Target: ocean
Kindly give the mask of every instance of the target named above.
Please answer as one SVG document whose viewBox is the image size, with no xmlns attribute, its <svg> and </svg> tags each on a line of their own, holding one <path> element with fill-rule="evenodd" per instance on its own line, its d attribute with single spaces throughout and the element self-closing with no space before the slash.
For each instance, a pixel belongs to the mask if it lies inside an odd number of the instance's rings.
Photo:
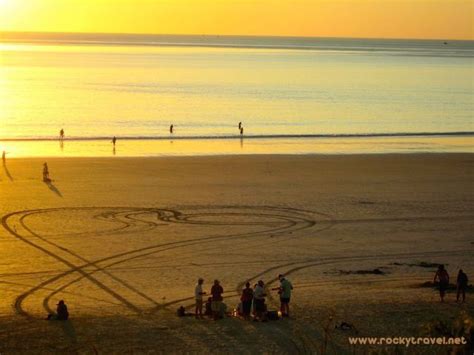
<svg viewBox="0 0 474 355">
<path fill-rule="evenodd" d="M 474 101 L 474 41 L 323 39 L 311 38 L 123 35 L 2 34 L 0 38 L 0 149 L 7 151 L 8 156 L 105 156 L 113 154 L 123 156 L 234 154 L 323 154 L 441 152 L 472 152 L 474 131 L 473 123 Z M 65 129 L 66 140 L 61 144 L 56 142 L 60 129 Z M 110 140 L 115 135 L 118 139 L 116 150 L 112 151 Z M 242 136 L 237 126 L 240 121 L 244 129 Z M 171 124 L 174 128 L 172 135 L 168 130 Z"/>
</svg>

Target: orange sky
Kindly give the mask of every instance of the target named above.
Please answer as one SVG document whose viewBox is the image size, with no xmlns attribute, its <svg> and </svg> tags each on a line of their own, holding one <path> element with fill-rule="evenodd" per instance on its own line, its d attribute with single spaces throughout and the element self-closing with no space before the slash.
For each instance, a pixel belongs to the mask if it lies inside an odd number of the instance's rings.
<svg viewBox="0 0 474 355">
<path fill-rule="evenodd" d="M 249 35 L 278 35 L 334 37 L 419 38 L 462 39 L 474 39 L 473 11 L 473 0 L 0 0 L 0 31 L 94 32 L 190 34 Z"/>
</svg>

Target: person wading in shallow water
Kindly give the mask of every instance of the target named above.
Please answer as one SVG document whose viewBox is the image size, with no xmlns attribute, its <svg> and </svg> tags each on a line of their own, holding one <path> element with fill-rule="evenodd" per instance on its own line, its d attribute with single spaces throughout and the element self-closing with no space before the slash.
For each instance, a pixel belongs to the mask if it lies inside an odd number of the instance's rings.
<svg viewBox="0 0 474 355">
<path fill-rule="evenodd" d="M 449 284 L 449 275 L 445 268 L 443 264 L 439 265 L 439 266 L 434 278 L 434 282 L 435 284 L 438 279 L 439 283 L 439 290 L 440 298 L 441 302 L 444 302 L 445 293 L 448 288 Z"/>
</svg>

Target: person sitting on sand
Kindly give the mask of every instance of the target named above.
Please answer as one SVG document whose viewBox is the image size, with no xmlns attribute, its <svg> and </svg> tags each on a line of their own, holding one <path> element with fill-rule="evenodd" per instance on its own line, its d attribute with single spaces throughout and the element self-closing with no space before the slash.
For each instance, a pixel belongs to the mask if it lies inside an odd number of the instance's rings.
<svg viewBox="0 0 474 355">
<path fill-rule="evenodd" d="M 465 274 L 461 268 L 458 273 L 457 280 L 457 296 L 456 301 L 459 302 L 459 299 L 462 293 L 462 301 L 464 304 L 465 300 L 465 294 L 468 284 L 468 278 L 466 274 L 466 272 Z"/>
<path fill-rule="evenodd" d="M 221 304 L 222 304 L 223 299 L 222 295 L 224 292 L 223 288 L 220 284 L 219 280 L 214 280 L 214 284 L 211 289 L 212 301 L 212 302 L 211 306 L 213 315 L 215 320 L 222 318 L 221 312 L 222 308 Z"/>
<path fill-rule="evenodd" d="M 255 310 L 256 320 L 266 321 L 266 310 L 265 299 L 266 295 L 264 287 L 264 282 L 261 280 L 259 280 L 254 290 L 254 294 Z"/>
<path fill-rule="evenodd" d="M 49 175 L 49 169 L 47 164 L 46 161 L 43 165 L 43 181 L 45 182 L 49 182 L 51 181 Z"/>
<path fill-rule="evenodd" d="M 202 313 L 203 305 L 203 295 L 206 295 L 206 292 L 203 292 L 202 287 L 204 280 L 200 277 L 197 284 L 195 288 L 195 317 L 197 318 L 201 318 L 203 317 Z"/>
<path fill-rule="evenodd" d="M 280 298 L 280 310 L 283 317 L 289 317 L 289 306 L 291 295 L 291 294 L 293 287 L 290 281 L 289 281 L 284 277 L 281 273 L 278 277 L 280 282 L 280 287 L 272 289 L 274 290 L 278 290 L 278 291 Z"/>
<path fill-rule="evenodd" d="M 69 314 L 67 306 L 63 300 L 60 300 L 57 306 L 56 314 L 49 314 L 47 318 L 49 320 L 57 320 L 64 321 L 68 320 L 69 316 Z"/>
<path fill-rule="evenodd" d="M 209 297 L 205 305 L 205 315 L 211 317 L 212 315 L 212 297 Z"/>
<path fill-rule="evenodd" d="M 253 291 L 251 287 L 249 282 L 248 282 L 244 285 L 246 286 L 242 291 L 241 299 L 242 305 L 242 315 L 246 318 L 250 317 L 251 310 L 252 306 L 253 295 Z"/>
<path fill-rule="evenodd" d="M 448 288 L 449 284 L 449 275 L 445 268 L 443 264 L 439 265 L 439 266 L 434 278 L 434 282 L 435 284 L 438 279 L 439 283 L 439 290 L 440 298 L 441 302 L 444 302 L 445 293 Z"/>
</svg>

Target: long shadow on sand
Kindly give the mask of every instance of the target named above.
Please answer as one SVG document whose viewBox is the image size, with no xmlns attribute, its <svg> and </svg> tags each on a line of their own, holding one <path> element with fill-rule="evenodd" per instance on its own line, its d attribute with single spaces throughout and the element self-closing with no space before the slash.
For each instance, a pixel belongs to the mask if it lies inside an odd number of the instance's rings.
<svg viewBox="0 0 474 355">
<path fill-rule="evenodd" d="M 60 197 L 62 198 L 63 196 L 56 186 L 51 182 L 53 181 L 45 181 L 45 183 L 51 191 L 52 191 Z"/>
<path fill-rule="evenodd" d="M 14 180 L 8 169 L 8 168 L 5 162 L 3 162 L 3 168 L 7 177 L 11 180 L 9 181 L 13 181 Z"/>
</svg>

